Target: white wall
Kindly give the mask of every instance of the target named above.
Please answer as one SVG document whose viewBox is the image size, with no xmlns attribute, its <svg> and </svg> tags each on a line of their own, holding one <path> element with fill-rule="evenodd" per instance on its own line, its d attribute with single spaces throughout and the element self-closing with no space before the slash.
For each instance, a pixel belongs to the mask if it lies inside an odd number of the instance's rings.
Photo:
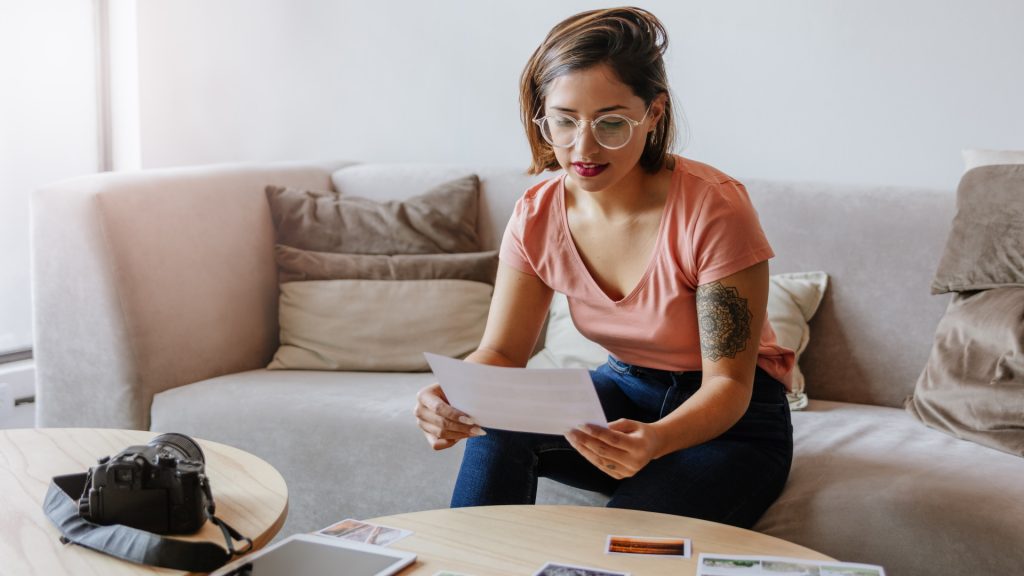
<svg viewBox="0 0 1024 576">
<path fill-rule="evenodd" d="M 0 5 L 0 352 L 31 347 L 30 244 L 30 195 L 32 190 L 51 181 L 98 171 L 97 99 L 94 66 L 93 4 L 83 0 L 1 0 Z"/>
<path fill-rule="evenodd" d="M 525 166 L 527 150 L 518 120 L 517 83 L 523 64 L 550 27 L 571 13 L 615 2 L 569 1 L 482 2 L 474 0 L 388 2 L 311 0 L 182 0 L 139 4 L 140 142 L 143 167 L 241 160 L 348 158 L 369 161 L 485 162 Z M 655 12 L 669 28 L 671 45 L 668 63 L 676 97 L 691 122 L 693 140 L 685 152 L 739 176 L 954 187 L 961 171 L 961 147 L 1024 148 L 1024 74 L 1023 3 L 1015 0 L 862 0 L 650 0 L 637 3 Z"/>
</svg>

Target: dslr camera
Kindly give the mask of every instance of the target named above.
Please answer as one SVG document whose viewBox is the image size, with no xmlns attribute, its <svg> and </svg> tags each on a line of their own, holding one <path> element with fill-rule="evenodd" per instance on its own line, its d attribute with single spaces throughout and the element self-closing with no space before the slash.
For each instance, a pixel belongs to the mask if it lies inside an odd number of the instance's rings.
<svg viewBox="0 0 1024 576">
<path fill-rule="evenodd" d="M 187 534 L 197 532 L 207 519 L 208 508 L 212 515 L 212 496 L 207 478 L 204 472 L 205 460 L 203 452 L 193 439 L 182 434 L 166 433 L 158 436 L 145 445 L 130 446 L 116 455 L 101 458 L 97 466 L 90 468 L 79 504 L 80 516 L 96 524 L 120 524 L 159 534 Z"/>
</svg>

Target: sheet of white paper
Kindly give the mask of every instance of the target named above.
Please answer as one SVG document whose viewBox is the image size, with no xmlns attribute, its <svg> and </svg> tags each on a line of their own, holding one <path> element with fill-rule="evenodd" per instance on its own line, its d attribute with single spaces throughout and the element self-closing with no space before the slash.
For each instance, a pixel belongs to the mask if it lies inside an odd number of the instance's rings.
<svg viewBox="0 0 1024 576">
<path fill-rule="evenodd" d="M 426 352 L 425 357 L 451 405 L 472 417 L 482 427 L 514 431 L 561 435 L 581 424 L 588 423 L 606 427 L 607 423 L 598 397 L 588 371 L 584 369 L 534 369 L 499 367 L 467 362 Z"/>
</svg>

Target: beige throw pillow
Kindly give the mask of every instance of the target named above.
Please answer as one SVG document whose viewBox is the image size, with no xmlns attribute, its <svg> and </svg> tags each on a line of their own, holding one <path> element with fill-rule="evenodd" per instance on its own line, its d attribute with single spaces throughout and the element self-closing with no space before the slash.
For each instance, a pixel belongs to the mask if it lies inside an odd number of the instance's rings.
<svg viewBox="0 0 1024 576">
<path fill-rule="evenodd" d="M 465 280 L 444 279 L 440 280 L 333 280 L 282 283 L 279 314 L 281 345 L 268 369 L 283 369 L 373 371 L 429 371 L 423 351 L 460 358 L 477 348 L 483 333 L 492 291 L 490 284 Z"/>
<path fill-rule="evenodd" d="M 1024 456 L 1024 287 L 1005 287 L 976 292 L 963 292 L 955 294 L 938 326 L 932 350 L 926 365 L 906 406 L 907 410 L 922 423 L 951 435 L 1020 456 Z"/>
<path fill-rule="evenodd" d="M 828 282 L 828 275 L 823 272 L 814 272 L 779 274 L 770 276 L 769 298 L 767 308 L 767 318 L 776 334 L 779 344 L 795 351 L 796 361 L 792 374 L 792 389 L 788 395 L 791 409 L 800 410 L 807 406 L 808 400 L 805 390 L 805 379 L 799 365 L 799 361 L 810 340 L 809 322 L 816 312 L 823 298 Z"/>
<path fill-rule="evenodd" d="M 790 397 L 791 409 L 798 410 L 806 406 L 807 398 L 804 392 L 805 380 L 799 368 L 799 359 L 809 342 L 810 334 L 808 323 L 818 308 L 827 286 L 828 276 L 823 271 L 772 275 L 770 281 L 767 317 L 777 335 L 779 344 L 796 352 L 797 362 L 793 375 L 793 387 Z M 581 368 L 594 369 L 607 361 L 608 351 L 584 337 L 574 326 L 569 310 L 567 299 L 563 294 L 555 293 L 550 309 L 544 348 L 530 359 L 527 366 L 533 368 Z"/>
</svg>

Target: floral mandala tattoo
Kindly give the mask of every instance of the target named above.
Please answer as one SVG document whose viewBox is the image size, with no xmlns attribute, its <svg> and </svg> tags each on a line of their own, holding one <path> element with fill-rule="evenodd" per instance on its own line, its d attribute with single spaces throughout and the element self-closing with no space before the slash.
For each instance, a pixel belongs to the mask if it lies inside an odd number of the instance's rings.
<svg viewBox="0 0 1024 576">
<path fill-rule="evenodd" d="M 735 358 L 738 353 L 744 350 L 751 335 L 751 324 L 752 314 L 747 305 L 747 299 L 741 297 L 735 287 L 726 287 L 717 281 L 697 288 L 696 300 L 702 356 L 716 362 L 724 357 Z"/>
</svg>

